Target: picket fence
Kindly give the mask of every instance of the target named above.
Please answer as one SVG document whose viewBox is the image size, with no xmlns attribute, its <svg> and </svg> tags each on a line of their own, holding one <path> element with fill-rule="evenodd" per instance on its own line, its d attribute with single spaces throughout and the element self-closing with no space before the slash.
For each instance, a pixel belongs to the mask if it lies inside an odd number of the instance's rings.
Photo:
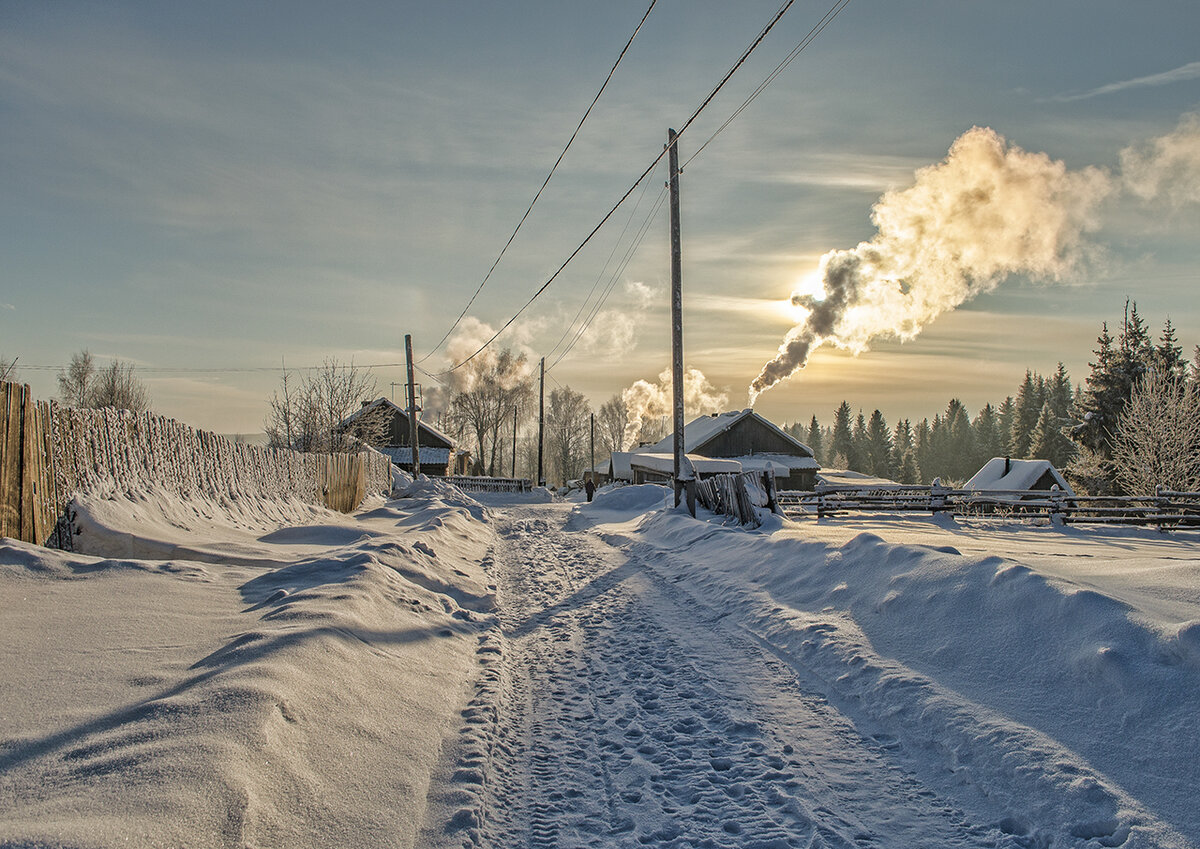
<svg viewBox="0 0 1200 849">
<path fill-rule="evenodd" d="M 354 454 L 309 454 L 236 442 L 151 413 L 134 414 L 128 411 L 78 409 L 31 399 L 29 387 L 2 383 L 0 469 L 0 535 L 57 547 L 70 547 L 70 532 L 63 520 L 66 506 L 75 493 L 130 493 L 156 488 L 185 497 L 198 495 L 221 499 L 296 499 L 349 513 L 370 493 L 386 493 L 391 486 L 390 459 L 370 449 Z"/>
<path fill-rule="evenodd" d="M 528 479 L 503 478 L 480 476 L 446 476 L 444 480 L 465 491 L 482 492 L 530 492 L 532 488 L 532 481 Z"/>
<path fill-rule="evenodd" d="M 1200 493 L 1172 491 L 1158 488 L 1154 496 L 1077 496 L 1060 490 L 1040 491 L 1019 490 L 991 491 L 953 489 L 939 486 L 898 485 L 890 487 L 818 486 L 815 491 L 784 491 L 777 494 L 781 509 L 791 518 L 839 516 L 873 512 L 946 512 L 961 516 L 1019 520 L 1048 520 L 1065 524 L 1095 524 L 1154 525 L 1163 529 L 1200 527 Z"/>
</svg>

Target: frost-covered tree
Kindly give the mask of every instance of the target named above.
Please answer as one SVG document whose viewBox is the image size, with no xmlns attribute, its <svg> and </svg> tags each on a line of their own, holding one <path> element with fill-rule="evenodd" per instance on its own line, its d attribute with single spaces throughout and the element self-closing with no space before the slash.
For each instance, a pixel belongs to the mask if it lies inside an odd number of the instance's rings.
<svg viewBox="0 0 1200 849">
<path fill-rule="evenodd" d="M 585 396 L 567 386 L 551 391 L 545 411 L 545 438 L 546 458 L 548 462 L 547 479 L 565 482 L 580 474 L 587 462 L 590 409 Z"/>
<path fill-rule="evenodd" d="M 1122 412 L 1112 446 L 1112 457 L 1118 483 L 1129 494 L 1152 495 L 1156 486 L 1179 491 L 1200 491 L 1200 389 L 1193 382 L 1152 369 L 1139 380 Z"/>
<path fill-rule="evenodd" d="M 455 423 L 454 431 L 468 433 L 472 441 L 477 470 L 493 476 L 497 473 L 497 462 L 502 459 L 501 433 L 511 423 L 514 408 L 520 420 L 529 414 L 533 397 L 531 370 L 524 354 L 515 354 L 509 349 L 502 349 L 494 355 L 472 361 L 467 372 L 456 376 L 459 385 L 449 404 L 449 419 Z"/>
<path fill-rule="evenodd" d="M 366 401 L 375 400 L 376 382 L 370 370 L 329 358 L 319 368 L 309 372 L 298 380 L 285 369 L 279 390 L 273 393 L 264 427 L 270 446 L 287 447 L 306 452 L 336 452 L 356 450 L 361 440 L 370 441 L 380 434 L 367 434 L 363 428 L 384 426 L 378 422 L 366 423 L 352 431 L 341 427 L 342 423 Z"/>
<path fill-rule="evenodd" d="M 108 407 L 142 413 L 150 408 L 150 398 L 148 388 L 135 376 L 133 364 L 114 359 L 107 367 L 98 368 L 90 352 L 86 349 L 72 354 L 68 368 L 60 371 L 57 377 L 61 402 L 67 406 L 98 409 Z"/>
<path fill-rule="evenodd" d="M 628 407 L 622 394 L 618 393 L 610 397 L 600 408 L 596 416 L 597 431 L 603 455 L 610 455 L 615 452 L 621 452 L 626 450 L 625 437 L 629 419 Z"/>
<path fill-rule="evenodd" d="M 1172 378 L 1182 378 L 1186 376 L 1188 371 L 1188 364 L 1183 357 L 1183 349 L 1178 343 L 1172 322 L 1169 317 L 1165 321 L 1158 345 L 1155 346 L 1152 361 L 1153 367 L 1161 373 Z"/>
</svg>

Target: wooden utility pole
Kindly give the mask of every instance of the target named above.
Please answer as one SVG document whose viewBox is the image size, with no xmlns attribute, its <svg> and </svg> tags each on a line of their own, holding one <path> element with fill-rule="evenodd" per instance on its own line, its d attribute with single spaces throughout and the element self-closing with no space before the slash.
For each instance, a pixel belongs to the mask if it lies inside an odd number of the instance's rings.
<svg viewBox="0 0 1200 849">
<path fill-rule="evenodd" d="M 545 410 L 545 358 L 543 357 L 540 362 L 539 410 L 538 437 L 538 448 L 537 471 L 538 486 L 545 486 L 545 479 L 543 469 L 544 426 Z"/>
<path fill-rule="evenodd" d="M 411 335 L 405 335 L 407 372 L 408 407 L 407 411 L 410 429 L 411 467 L 414 478 L 420 475 L 419 443 L 417 416 L 419 409 L 416 400 Z"/>
<path fill-rule="evenodd" d="M 671 271 L 672 290 L 671 305 L 672 329 L 673 442 L 674 500 L 675 506 L 679 506 L 685 482 L 680 478 L 684 467 L 684 433 L 683 340 L 680 214 L 677 133 L 672 129 L 668 129 L 670 213 Z M 694 517 L 694 485 L 689 472 L 688 489 L 688 507 Z"/>
<path fill-rule="evenodd" d="M 595 416 L 594 412 L 590 414 L 590 457 L 591 469 L 590 476 L 594 484 L 595 482 Z"/>
<path fill-rule="evenodd" d="M 511 477 L 515 479 L 516 456 L 517 450 L 518 409 L 514 406 L 513 417 L 513 433 L 512 446 L 511 469 Z"/>
</svg>

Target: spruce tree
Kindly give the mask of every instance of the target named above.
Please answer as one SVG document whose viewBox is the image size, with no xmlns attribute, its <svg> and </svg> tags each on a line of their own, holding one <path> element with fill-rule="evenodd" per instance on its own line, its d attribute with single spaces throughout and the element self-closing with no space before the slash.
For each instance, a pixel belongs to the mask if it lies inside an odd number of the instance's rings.
<svg viewBox="0 0 1200 849">
<path fill-rule="evenodd" d="M 1064 469 L 1073 458 L 1075 451 L 1073 444 L 1063 433 L 1061 421 L 1052 408 L 1051 404 L 1048 400 L 1043 407 L 1032 434 L 1029 457 L 1033 459 L 1045 459 L 1057 468 Z"/>
<path fill-rule="evenodd" d="M 867 459 L 868 471 L 873 475 L 884 478 L 891 478 L 894 470 L 892 464 L 892 444 L 891 435 L 887 424 L 880 410 L 876 409 L 872 414 L 866 427 L 867 443 Z"/>
<path fill-rule="evenodd" d="M 811 420 L 806 437 L 806 443 L 812 451 L 814 456 L 819 462 L 823 462 L 824 455 L 823 446 L 823 434 L 817 419 L 814 413 Z"/>
<path fill-rule="evenodd" d="M 868 441 L 865 416 L 860 408 L 852 430 L 852 452 L 849 456 L 849 468 L 861 472 L 868 472 L 868 460 L 869 456 Z"/>
<path fill-rule="evenodd" d="M 835 420 L 830 444 L 831 450 L 830 462 L 846 462 L 846 468 L 850 468 L 850 462 L 853 452 L 853 438 L 851 428 L 851 409 L 847 401 L 843 401 L 835 413 Z"/>
<path fill-rule="evenodd" d="M 994 457 L 1004 456 L 1006 445 L 1001 433 L 999 416 L 996 409 L 988 402 L 979 412 L 972 424 L 974 446 L 972 466 L 976 470 L 982 467 L 986 462 Z"/>
<path fill-rule="evenodd" d="M 1028 370 L 1018 392 L 1014 406 L 1014 412 L 1009 443 L 1009 454 L 1013 457 L 1020 458 L 1027 457 L 1031 434 L 1040 413 L 1044 400 L 1044 381 Z"/>
<path fill-rule="evenodd" d="M 1188 366 L 1182 355 L 1182 346 L 1178 345 L 1174 328 L 1169 317 L 1165 321 L 1159 343 L 1154 349 L 1153 366 L 1165 377 L 1176 379 L 1183 377 L 1187 374 Z"/>
</svg>

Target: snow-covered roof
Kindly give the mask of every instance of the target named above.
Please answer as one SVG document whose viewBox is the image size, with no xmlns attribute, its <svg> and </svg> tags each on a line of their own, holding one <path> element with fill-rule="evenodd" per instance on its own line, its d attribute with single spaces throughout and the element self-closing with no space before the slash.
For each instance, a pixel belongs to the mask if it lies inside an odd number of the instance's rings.
<svg viewBox="0 0 1200 849">
<path fill-rule="evenodd" d="M 673 474 L 674 468 L 674 455 L 670 453 L 660 453 L 639 452 L 631 456 L 631 467 L 640 468 L 660 473 Z M 697 474 L 737 473 L 741 471 L 741 465 L 737 460 L 708 458 L 698 455 L 688 454 L 687 456 Z"/>
<path fill-rule="evenodd" d="M 963 487 L 968 490 L 1028 490 L 1048 472 L 1056 485 L 1070 496 L 1076 495 L 1060 472 L 1048 460 L 1032 459 L 1024 460 L 996 457 L 988 461 Z"/>
<path fill-rule="evenodd" d="M 685 453 L 693 453 L 717 436 L 733 427 L 744 419 L 753 418 L 802 451 L 811 458 L 813 454 L 811 448 L 794 438 L 769 420 L 758 414 L 751 408 L 698 417 L 684 427 L 683 438 Z M 673 451 L 673 434 L 668 434 L 665 438 L 656 443 L 638 449 L 633 453 L 660 453 Z"/>
<path fill-rule="evenodd" d="M 428 446 L 420 446 L 420 460 L 422 464 L 437 465 L 449 465 L 451 449 Z M 411 464 L 411 448 L 407 446 L 385 446 L 376 449 L 391 459 L 394 464 Z"/>
<path fill-rule="evenodd" d="M 630 452 L 615 452 L 610 456 L 611 470 L 611 474 L 614 480 L 619 480 L 632 481 L 632 474 L 631 461 L 633 454 Z"/>
<path fill-rule="evenodd" d="M 869 475 L 851 470 L 822 469 L 817 476 L 818 483 L 830 486 L 855 486 L 865 488 L 887 489 L 892 488 L 903 488 L 904 485 L 889 479 Z"/>
<path fill-rule="evenodd" d="M 396 404 L 386 397 L 381 397 L 373 401 L 365 404 L 359 409 L 342 421 L 339 427 L 343 429 L 351 425 L 354 421 L 368 413 L 381 409 L 389 409 L 394 413 L 398 412 L 407 418 L 408 413 L 406 409 Z M 418 412 L 417 418 L 420 431 L 425 432 L 449 445 L 456 445 L 456 440 L 428 423 L 421 420 Z"/>
<path fill-rule="evenodd" d="M 792 471 L 818 470 L 821 466 L 814 458 L 791 455 L 771 453 L 758 453 L 731 459 L 737 459 L 745 471 L 774 469 L 777 476 L 787 476 Z"/>
</svg>

